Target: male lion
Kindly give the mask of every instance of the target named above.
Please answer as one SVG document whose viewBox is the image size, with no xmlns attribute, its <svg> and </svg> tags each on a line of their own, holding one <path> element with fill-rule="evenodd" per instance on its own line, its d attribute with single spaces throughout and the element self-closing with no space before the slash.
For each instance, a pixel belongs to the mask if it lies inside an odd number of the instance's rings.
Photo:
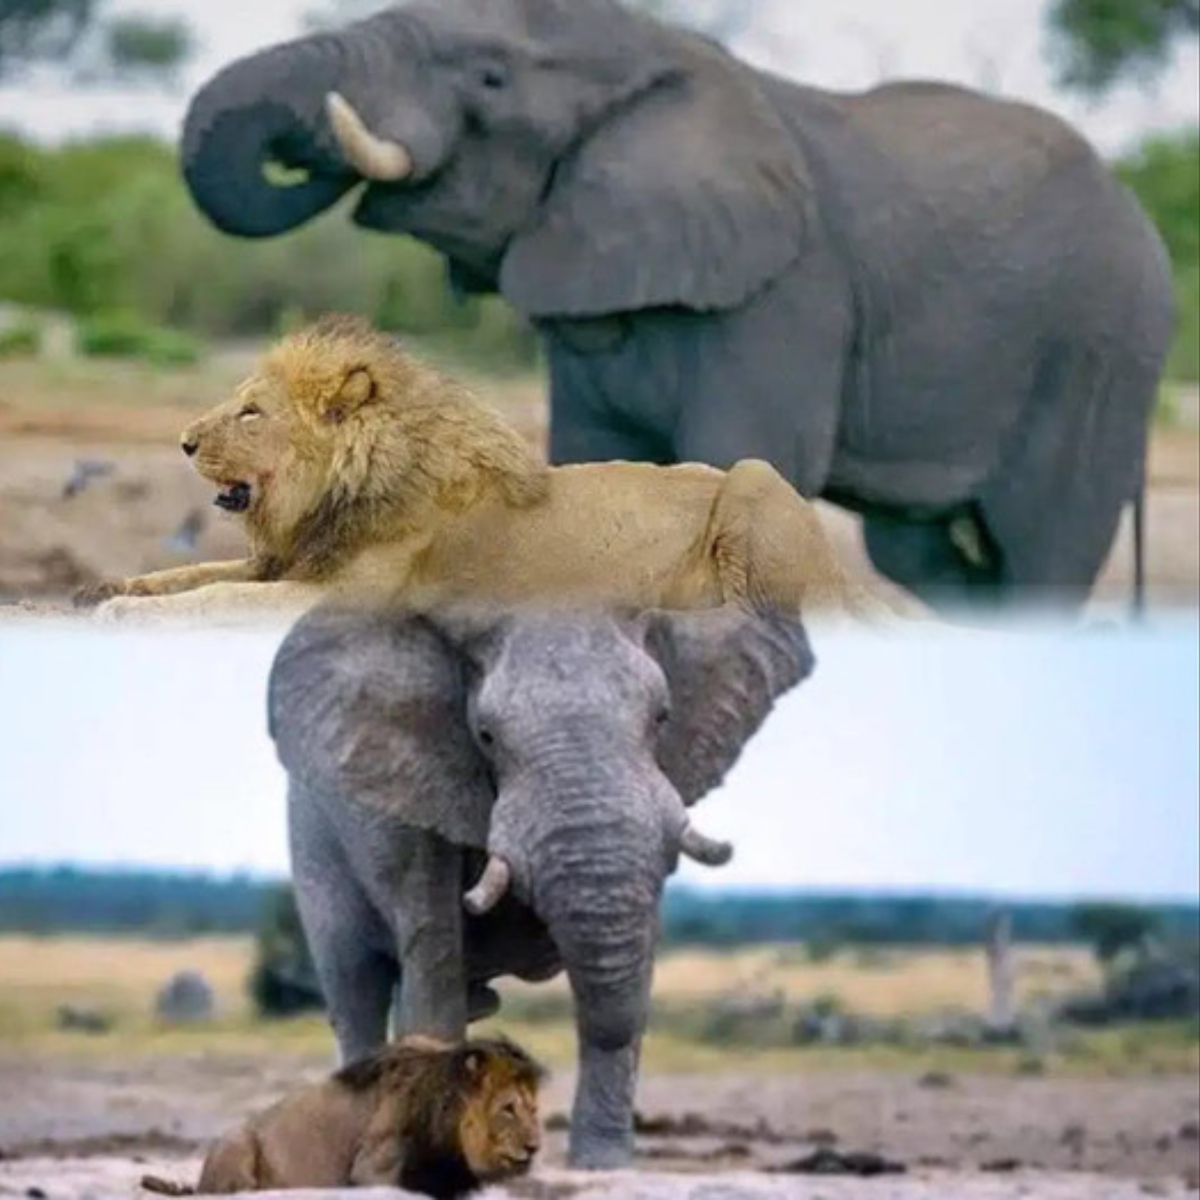
<svg viewBox="0 0 1200 1200">
<path fill-rule="evenodd" d="M 537 1096 L 543 1069 L 521 1049 L 505 1039 L 476 1040 L 454 1045 L 414 1036 L 389 1046 L 364 1060 L 343 1069 L 324 1082 L 295 1092 L 219 1141 L 208 1151 L 195 1189 L 150 1176 L 142 1177 L 143 1188 L 165 1195 L 220 1194 L 278 1189 L 365 1186 L 401 1187 L 445 1200 L 468 1195 L 486 1183 L 526 1173 L 540 1145 Z"/>
<path fill-rule="evenodd" d="M 684 609 L 736 604 L 796 611 L 830 607 L 861 609 L 862 590 L 849 585 L 814 509 L 766 462 L 743 459 L 727 472 L 708 466 L 609 462 L 549 468 L 537 462 L 518 433 L 456 383 L 414 360 L 397 343 L 356 317 L 327 317 L 278 343 L 232 397 L 186 429 L 181 445 L 201 475 L 218 485 L 216 504 L 244 518 L 253 551 L 248 559 L 168 570 L 90 589 L 82 603 L 115 596 L 152 597 L 204 588 L 217 602 L 259 597 L 308 604 L 332 590 L 354 599 L 424 609 L 452 601 L 583 603 Z M 234 593 L 206 584 L 249 584 Z M 205 612 L 206 596 L 190 609 Z"/>
</svg>

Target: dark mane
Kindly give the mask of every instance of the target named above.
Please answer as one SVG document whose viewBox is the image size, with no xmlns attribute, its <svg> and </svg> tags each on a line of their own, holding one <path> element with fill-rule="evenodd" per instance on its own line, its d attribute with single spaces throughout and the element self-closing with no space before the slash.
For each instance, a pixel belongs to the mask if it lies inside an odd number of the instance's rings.
<svg viewBox="0 0 1200 1200">
<path fill-rule="evenodd" d="M 532 1057 L 505 1037 L 472 1040 L 442 1049 L 394 1043 L 336 1072 L 335 1081 L 356 1094 L 378 1087 L 407 1095 L 403 1128 L 398 1131 L 405 1144 L 404 1166 L 396 1185 L 443 1200 L 456 1200 L 483 1186 L 467 1164 L 460 1145 L 459 1128 L 464 1109 L 488 1075 L 502 1070 L 517 1082 L 537 1087 L 546 1072 Z M 484 1070 L 472 1069 L 473 1059 L 482 1059 Z"/>
</svg>

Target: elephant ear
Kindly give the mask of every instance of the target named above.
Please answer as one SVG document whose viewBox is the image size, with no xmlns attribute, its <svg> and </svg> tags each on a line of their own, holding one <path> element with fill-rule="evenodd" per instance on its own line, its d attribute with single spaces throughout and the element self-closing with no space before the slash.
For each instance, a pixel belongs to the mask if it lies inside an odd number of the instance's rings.
<svg viewBox="0 0 1200 1200">
<path fill-rule="evenodd" d="M 291 777 L 435 833 L 457 845 L 485 849 L 494 794 L 485 762 L 475 747 L 465 721 L 464 691 L 458 652 L 435 625 L 421 617 L 394 617 L 324 608 L 304 616 L 284 639 L 272 667 L 268 691 L 269 726 L 281 762 Z"/>
<path fill-rule="evenodd" d="M 586 317 L 659 306 L 680 306 L 698 311 L 735 308 L 775 279 L 802 253 L 812 206 L 812 189 L 802 151 L 783 125 L 752 71 L 704 40 L 678 34 L 677 66 L 636 99 L 618 107 L 557 166 L 552 185 L 533 224 L 513 239 L 500 269 L 501 292 L 529 317 Z"/>
<path fill-rule="evenodd" d="M 759 729 L 779 697 L 812 674 L 816 661 L 803 626 L 796 619 L 775 615 L 754 615 L 729 608 L 689 613 L 654 613 L 648 618 L 646 645 L 665 671 L 670 687 L 673 711 L 658 747 L 659 764 L 689 807 L 720 783 L 752 735 Z"/>
</svg>

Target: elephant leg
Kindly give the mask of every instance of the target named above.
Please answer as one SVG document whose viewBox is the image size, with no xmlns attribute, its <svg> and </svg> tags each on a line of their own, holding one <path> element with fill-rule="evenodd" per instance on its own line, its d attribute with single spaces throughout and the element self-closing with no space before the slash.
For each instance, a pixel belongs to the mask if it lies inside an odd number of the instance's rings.
<svg viewBox="0 0 1200 1200">
<path fill-rule="evenodd" d="M 343 1063 L 355 1061 L 379 1048 L 386 1042 L 388 1018 L 397 971 L 395 961 L 388 952 L 388 929 L 363 890 L 323 812 L 320 802 L 295 784 L 289 794 L 289 826 L 293 877 L 297 908 Z"/>
<path fill-rule="evenodd" d="M 979 513 L 971 507 L 947 519 L 925 520 L 874 512 L 863 518 L 864 543 L 872 563 L 884 576 L 905 587 L 934 608 L 943 610 L 984 609 L 995 607 L 1004 594 L 1002 557 Z"/>
<path fill-rule="evenodd" d="M 297 904 L 343 1064 L 357 1061 L 381 1047 L 387 1041 L 388 1021 L 397 974 L 395 961 L 377 947 L 379 939 L 370 932 L 381 925 L 377 916 L 357 890 L 347 895 L 347 888 L 313 889 L 297 879 Z"/>
<path fill-rule="evenodd" d="M 403 865 L 404 900 L 395 913 L 394 924 L 401 971 L 396 1034 L 423 1034 L 455 1041 L 465 1037 L 468 1014 L 468 994 L 464 958 L 462 901 L 463 887 L 462 852 L 433 835 L 416 838 Z"/>
<path fill-rule="evenodd" d="M 639 1054 L 638 1042 L 614 1049 L 603 1048 L 581 1040 L 579 1055 L 579 1075 L 570 1124 L 569 1160 L 572 1166 L 592 1170 L 618 1169 L 629 1165 L 633 1159 L 634 1147 L 633 1113 Z"/>
<path fill-rule="evenodd" d="M 810 255 L 754 301 L 727 314 L 696 319 L 681 327 L 685 401 L 675 435 L 679 461 L 697 461 L 727 469 L 742 459 L 762 459 L 772 464 L 804 497 L 819 496 L 829 478 L 842 411 L 845 347 L 850 336 L 851 309 L 838 269 L 823 252 Z"/>
<path fill-rule="evenodd" d="M 1006 588 L 1029 602 L 1071 608 L 1084 604 L 1113 544 L 1124 508 L 1133 502 L 1144 479 L 1149 424 L 1157 394 L 1158 372 L 1152 363 L 1112 363 L 1113 350 L 1095 351 L 1080 346 L 1058 349 L 1046 356 L 1037 375 L 1029 409 L 1032 416 L 1001 457 L 999 468 L 980 490 L 979 503 L 985 521 L 1004 556 Z"/>
</svg>

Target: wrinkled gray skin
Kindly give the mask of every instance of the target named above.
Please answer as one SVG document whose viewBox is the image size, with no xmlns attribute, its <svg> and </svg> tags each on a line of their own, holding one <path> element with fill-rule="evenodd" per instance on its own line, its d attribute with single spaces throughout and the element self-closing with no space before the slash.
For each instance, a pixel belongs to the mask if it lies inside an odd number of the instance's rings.
<svg viewBox="0 0 1200 1200">
<path fill-rule="evenodd" d="M 1050 114 L 950 86 L 904 82 L 857 95 L 829 94 L 750 69 L 707 41 L 638 16 L 606 0 L 417 0 L 344 29 L 294 41 L 232 64 L 194 97 L 183 137 L 183 171 L 199 206 L 231 233 L 263 237 L 295 227 L 362 182 L 339 149 L 323 106 L 330 90 L 345 97 L 373 135 L 406 148 L 414 170 L 405 182 L 372 183 L 359 194 L 353 220 L 370 229 L 412 234 L 441 250 L 460 289 L 501 292 L 542 330 L 552 371 L 552 460 L 771 461 L 806 495 L 822 494 L 865 514 L 868 551 L 884 573 L 938 605 L 1035 599 L 1073 606 L 1087 594 L 1112 542 L 1121 511 L 1142 486 L 1147 424 L 1171 331 L 1171 281 L 1162 245 L 1141 210 L 1081 139 Z M 271 159 L 309 170 L 307 183 L 282 189 L 265 181 L 262 164 Z"/>
<path fill-rule="evenodd" d="M 575 1001 L 580 1071 L 571 1125 L 570 1158 L 581 1167 L 614 1167 L 632 1156 L 632 1111 L 640 1041 L 645 1028 L 663 881 L 676 867 L 689 806 L 719 782 L 780 695 L 811 672 L 814 662 L 803 628 L 795 621 L 719 611 L 622 620 L 603 615 L 399 619 L 318 611 L 301 620 L 282 644 L 270 678 L 270 725 L 289 783 L 292 862 L 298 904 L 343 1060 L 359 1058 L 385 1040 L 394 995 L 395 1030 L 461 1038 L 468 1022 L 497 1007 L 489 981 L 502 973 L 538 981 L 565 969 Z M 488 914 L 475 917 L 464 910 L 464 894 L 476 883 L 490 855 L 511 869 L 511 889 Z"/>
</svg>

